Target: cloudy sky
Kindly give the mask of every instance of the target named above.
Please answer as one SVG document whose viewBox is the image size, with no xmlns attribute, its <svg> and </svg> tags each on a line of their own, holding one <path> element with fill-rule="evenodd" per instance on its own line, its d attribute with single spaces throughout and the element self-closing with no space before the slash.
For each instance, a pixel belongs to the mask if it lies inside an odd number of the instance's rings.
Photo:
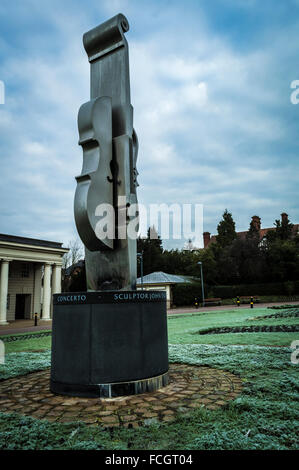
<svg viewBox="0 0 299 470">
<path fill-rule="evenodd" d="M 5 104 L 0 105 L 0 161 L 1 181 L 0 204 L 0 232 L 11 234 L 68 242 L 76 236 L 73 214 L 73 200 L 76 183 L 74 177 L 81 173 L 82 153 L 78 145 L 77 114 L 80 105 L 89 100 L 89 64 L 81 42 L 83 33 L 120 12 L 127 16 L 131 29 L 126 35 L 130 49 L 131 95 L 140 147 L 138 160 L 139 180 L 139 201 L 144 204 L 157 203 L 204 204 L 204 230 L 214 233 L 225 207 L 232 212 L 238 230 L 246 230 L 252 215 L 260 215 L 263 227 L 271 227 L 282 211 L 286 211 L 294 223 L 299 223 L 298 187 L 299 163 L 299 106 L 291 103 L 291 82 L 299 79 L 299 0 L 293 0 L 70 0 L 0 0 L 1 27 L 0 40 L 1 61 L 0 78 L 5 83 Z M 181 246 L 177 241 L 164 246 Z"/>
</svg>

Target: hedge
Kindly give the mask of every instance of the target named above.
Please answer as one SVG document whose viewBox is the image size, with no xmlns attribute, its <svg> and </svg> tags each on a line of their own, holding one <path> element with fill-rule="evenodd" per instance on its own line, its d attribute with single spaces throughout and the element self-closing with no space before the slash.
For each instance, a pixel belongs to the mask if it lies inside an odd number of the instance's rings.
<svg viewBox="0 0 299 470">
<path fill-rule="evenodd" d="M 202 292 L 201 283 L 195 282 L 186 284 L 178 284 L 174 285 L 172 289 L 173 299 L 173 304 L 176 306 L 181 306 L 194 304 L 195 299 L 196 297 L 200 303 L 202 299 Z"/>
<path fill-rule="evenodd" d="M 224 286 L 209 286 L 205 284 L 204 289 L 206 298 L 211 298 L 232 299 L 238 296 L 252 296 L 283 295 L 288 297 L 290 296 L 299 295 L 299 281 L 285 281 L 287 282 L 271 283 L 247 284 Z M 188 284 L 177 284 L 172 287 L 173 303 L 176 306 L 193 305 L 196 297 L 201 303 L 202 299 L 201 282 L 195 282 Z"/>
<path fill-rule="evenodd" d="M 30 333 L 24 334 L 12 335 L 0 336 L 0 339 L 4 342 L 10 342 L 31 339 L 35 339 L 50 336 L 52 335 L 52 331 L 45 331 L 47 332 Z"/>
<path fill-rule="evenodd" d="M 299 294 L 299 281 L 285 281 L 287 282 L 271 283 L 250 284 L 246 284 L 227 286 L 214 286 L 209 289 L 213 292 L 213 297 L 228 298 L 234 298 L 238 296 L 251 296 L 284 295 L 289 296 Z"/>
</svg>

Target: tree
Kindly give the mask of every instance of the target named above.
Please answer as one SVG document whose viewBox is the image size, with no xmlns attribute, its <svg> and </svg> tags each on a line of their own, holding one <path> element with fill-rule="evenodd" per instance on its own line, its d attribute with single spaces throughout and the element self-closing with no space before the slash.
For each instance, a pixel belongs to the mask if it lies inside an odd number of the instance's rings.
<svg viewBox="0 0 299 470">
<path fill-rule="evenodd" d="M 161 254 L 163 251 L 163 249 L 161 237 L 159 235 L 154 225 L 153 227 L 149 227 L 147 234 L 147 237 L 148 239 L 151 243 L 151 245 L 156 247 L 159 251 Z"/>
<path fill-rule="evenodd" d="M 222 219 L 219 223 L 217 227 L 217 230 L 218 234 L 216 237 L 216 241 L 219 247 L 223 248 L 229 246 L 237 237 L 237 236 L 235 228 L 235 223 L 232 217 L 232 214 L 227 211 L 227 209 L 226 209 L 223 214 Z"/>
<path fill-rule="evenodd" d="M 251 220 L 249 228 L 246 235 L 246 239 L 249 240 L 255 240 L 258 244 L 260 241 L 260 231 L 258 227 L 257 226 L 256 221 L 252 220 Z"/>
<path fill-rule="evenodd" d="M 71 266 L 76 263 L 81 259 L 83 258 L 83 246 L 80 240 L 78 239 L 74 239 L 70 241 L 69 240 L 68 246 L 69 250 L 63 257 L 63 263 L 62 267 L 64 270 L 70 266 Z"/>
<path fill-rule="evenodd" d="M 197 258 L 197 262 L 200 261 L 202 262 L 203 269 L 204 283 L 210 285 L 214 285 L 218 283 L 218 268 L 215 256 L 213 245 L 210 245 L 208 248 L 200 250 Z M 197 270 L 197 277 L 199 272 L 199 267 L 196 262 Z"/>
<path fill-rule="evenodd" d="M 86 275 L 85 262 L 82 267 L 79 269 L 77 269 L 72 273 L 68 288 L 69 293 L 70 292 L 84 292 L 87 290 Z"/>
<path fill-rule="evenodd" d="M 291 223 L 290 222 L 287 214 L 283 214 L 284 216 L 281 221 L 276 219 L 275 223 L 276 227 L 276 236 L 281 240 L 290 240 L 292 237 L 293 228 L 293 224 Z"/>
<path fill-rule="evenodd" d="M 147 237 L 141 238 L 140 236 L 137 240 L 137 252 L 143 254 L 143 274 L 145 275 L 157 271 L 161 270 L 163 265 L 162 260 L 163 247 L 162 246 L 162 241 L 155 228 L 150 226 L 147 232 Z M 137 268 L 138 276 L 140 276 L 140 265 L 138 262 Z"/>
<path fill-rule="evenodd" d="M 267 234 L 266 235 L 266 244 L 270 244 L 276 240 L 289 240 L 293 238 L 293 224 L 291 223 L 290 222 L 287 214 L 282 214 L 283 216 L 281 221 L 277 219 L 274 224 L 275 225 L 275 229 L 269 230 Z"/>
<path fill-rule="evenodd" d="M 259 244 L 259 236 L 253 232 L 252 236 L 247 237 L 244 239 L 238 238 L 231 244 L 230 253 L 234 263 L 235 281 L 236 283 L 257 282 L 264 279 L 266 273 L 265 268 L 265 259 L 263 251 Z"/>
<path fill-rule="evenodd" d="M 268 270 L 269 281 L 277 281 L 296 280 L 299 275 L 299 248 L 295 240 L 280 240 L 278 237 L 276 240 L 272 240 L 267 245 L 265 252 Z"/>
<path fill-rule="evenodd" d="M 232 244 L 219 249 L 216 253 L 215 257 L 217 265 L 217 283 L 224 285 L 225 284 L 229 284 L 238 282 L 238 265 L 234 256 L 232 252 Z"/>
<path fill-rule="evenodd" d="M 299 275 L 299 269 L 298 265 L 299 257 L 299 237 L 293 233 L 293 224 L 289 222 L 288 214 L 282 213 L 282 220 L 275 220 L 275 229 L 268 231 L 265 238 L 265 242 L 263 247 L 267 264 L 267 278 L 271 281 L 279 281 L 296 280 Z"/>
<path fill-rule="evenodd" d="M 183 274 L 182 258 L 182 254 L 180 250 L 176 249 L 173 249 L 169 250 L 164 250 L 162 256 L 163 271 L 170 274 Z"/>
</svg>

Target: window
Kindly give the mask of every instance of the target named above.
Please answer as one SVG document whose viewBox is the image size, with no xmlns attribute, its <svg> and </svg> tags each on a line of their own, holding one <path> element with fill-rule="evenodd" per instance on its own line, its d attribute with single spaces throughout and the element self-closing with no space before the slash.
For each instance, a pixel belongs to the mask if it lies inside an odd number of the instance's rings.
<svg viewBox="0 0 299 470">
<path fill-rule="evenodd" d="M 11 309 L 10 308 L 10 294 L 8 294 L 7 297 L 7 310 Z"/>
<path fill-rule="evenodd" d="M 29 264 L 30 263 L 22 263 L 21 266 L 21 277 L 24 278 L 28 278 L 29 276 L 30 269 Z"/>
</svg>

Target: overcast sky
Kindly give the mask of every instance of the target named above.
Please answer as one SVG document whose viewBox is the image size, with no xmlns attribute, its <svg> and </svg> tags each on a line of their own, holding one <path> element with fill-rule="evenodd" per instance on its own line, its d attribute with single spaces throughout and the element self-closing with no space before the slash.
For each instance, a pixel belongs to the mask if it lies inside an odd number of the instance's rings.
<svg viewBox="0 0 299 470">
<path fill-rule="evenodd" d="M 89 64 L 82 43 L 82 34 L 118 13 L 123 13 L 129 19 L 130 29 L 126 36 L 129 43 L 132 103 L 134 107 L 134 124 L 140 143 L 138 162 L 139 184 L 138 198 L 141 203 L 200 203 L 204 205 L 204 230 L 214 233 L 224 210 L 232 212 L 238 230 L 247 230 L 252 215 L 260 215 L 263 227 L 270 227 L 284 210 L 295 224 L 299 222 L 298 190 L 299 160 L 298 156 L 299 106 L 291 103 L 291 82 L 299 79 L 299 0 L 171 0 L 0 0 L 1 32 L 0 42 L 1 58 L 0 78 L 6 87 L 5 104 L 0 105 L 0 160 L 1 182 L 0 205 L 0 232 L 17 235 L 67 242 L 76 236 L 73 214 L 73 200 L 76 183 L 74 177 L 82 171 L 82 151 L 78 145 L 77 114 L 80 105 L 89 100 Z M 182 246 L 176 242 L 164 246 Z"/>
</svg>

